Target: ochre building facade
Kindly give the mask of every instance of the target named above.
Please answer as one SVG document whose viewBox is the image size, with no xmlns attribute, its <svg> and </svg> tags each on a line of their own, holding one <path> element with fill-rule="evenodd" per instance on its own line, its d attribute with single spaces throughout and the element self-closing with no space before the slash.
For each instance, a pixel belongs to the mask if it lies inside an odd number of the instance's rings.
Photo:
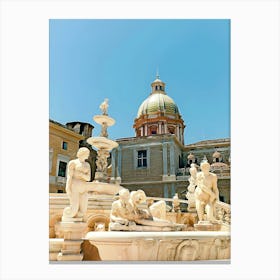
<svg viewBox="0 0 280 280">
<path fill-rule="evenodd" d="M 49 192 L 65 192 L 66 175 L 67 165 L 70 160 L 74 159 L 79 148 L 79 142 L 84 139 L 84 136 L 79 134 L 68 128 L 66 126 L 52 120 L 50 120 L 49 123 Z"/>
</svg>

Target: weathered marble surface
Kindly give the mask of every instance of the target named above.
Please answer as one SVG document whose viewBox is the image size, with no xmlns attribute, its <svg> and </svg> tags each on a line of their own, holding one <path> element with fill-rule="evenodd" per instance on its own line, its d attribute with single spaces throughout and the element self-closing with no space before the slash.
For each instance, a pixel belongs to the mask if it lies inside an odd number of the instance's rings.
<svg viewBox="0 0 280 280">
<path fill-rule="evenodd" d="M 83 242 L 83 237 L 85 236 L 87 228 L 87 223 L 83 222 L 60 222 L 56 224 L 55 229 L 58 240 L 62 240 L 63 242 L 60 241 L 56 242 L 53 238 L 50 243 L 50 249 L 52 254 L 50 256 L 51 260 L 66 261 L 81 261 L 83 258 L 83 254 L 81 249 L 81 245 Z M 56 253 L 56 258 L 55 256 Z"/>
<path fill-rule="evenodd" d="M 195 166 L 195 164 L 191 164 L 191 168 L 189 170 L 190 174 L 188 190 L 186 196 L 186 197 L 188 201 L 188 209 L 187 207 L 188 212 L 196 212 L 195 194 L 195 188 L 197 183 L 196 180 L 197 174 L 197 170 Z"/>
<path fill-rule="evenodd" d="M 228 232 L 171 232 L 121 232 L 114 231 L 110 232 L 88 232 L 85 238 L 98 248 L 99 253 L 101 260 L 109 261 L 182 261 L 203 260 L 230 259 L 230 233 Z"/>
</svg>

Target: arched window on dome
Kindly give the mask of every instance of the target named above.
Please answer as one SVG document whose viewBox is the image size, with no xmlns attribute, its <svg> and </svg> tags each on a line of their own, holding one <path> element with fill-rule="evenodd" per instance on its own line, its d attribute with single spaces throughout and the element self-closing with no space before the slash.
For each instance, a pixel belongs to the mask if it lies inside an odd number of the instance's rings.
<svg viewBox="0 0 280 280">
<path fill-rule="evenodd" d="M 157 133 L 157 126 L 153 125 L 154 126 L 150 126 L 149 129 L 149 135 L 156 135 Z"/>
<path fill-rule="evenodd" d="M 175 134 L 175 127 L 171 126 L 168 126 L 168 133 L 173 134 Z"/>
</svg>

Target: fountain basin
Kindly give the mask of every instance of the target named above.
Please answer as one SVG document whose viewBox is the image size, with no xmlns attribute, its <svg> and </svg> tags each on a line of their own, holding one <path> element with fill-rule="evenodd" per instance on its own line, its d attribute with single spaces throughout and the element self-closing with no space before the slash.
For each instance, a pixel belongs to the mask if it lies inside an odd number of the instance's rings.
<svg viewBox="0 0 280 280">
<path fill-rule="evenodd" d="M 101 124 L 106 123 L 107 126 L 111 126 L 115 124 L 115 120 L 112 118 L 106 115 L 97 115 L 93 117 L 93 120 L 97 123 L 103 125 Z"/>
<path fill-rule="evenodd" d="M 105 137 L 101 137 L 103 136 L 99 137 L 91 137 L 87 139 L 87 142 L 91 145 L 98 149 L 111 150 L 114 148 L 118 147 L 118 143 Z"/>
<path fill-rule="evenodd" d="M 91 244 L 97 247 L 102 261 L 183 261 L 206 260 L 225 260 L 230 259 L 230 232 L 213 231 L 209 232 L 203 231 L 189 231 L 167 232 L 132 232 L 111 231 L 107 232 L 88 232 L 84 240 L 89 240 Z"/>
</svg>

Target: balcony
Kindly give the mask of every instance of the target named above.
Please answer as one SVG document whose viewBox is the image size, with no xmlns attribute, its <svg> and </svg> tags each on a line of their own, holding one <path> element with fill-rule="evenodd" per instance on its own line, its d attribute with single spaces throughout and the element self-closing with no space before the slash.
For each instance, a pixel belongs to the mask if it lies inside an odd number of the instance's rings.
<svg viewBox="0 0 280 280">
<path fill-rule="evenodd" d="M 189 168 L 179 168 L 178 170 L 177 168 L 176 176 L 176 180 L 185 181 L 187 181 L 188 180 L 190 175 L 189 170 Z"/>
<path fill-rule="evenodd" d="M 230 166 L 223 165 L 219 166 L 211 165 L 210 173 L 211 172 L 212 172 L 217 175 L 218 179 L 230 179 Z M 176 180 L 186 181 L 188 180 L 190 175 L 189 171 L 189 167 L 185 167 L 187 168 L 181 168 L 177 169 L 176 174 Z M 199 166 L 197 169 L 198 173 L 200 170 Z"/>
<path fill-rule="evenodd" d="M 66 177 L 57 176 L 56 179 L 56 184 L 59 185 L 65 185 L 66 183 Z"/>
</svg>

